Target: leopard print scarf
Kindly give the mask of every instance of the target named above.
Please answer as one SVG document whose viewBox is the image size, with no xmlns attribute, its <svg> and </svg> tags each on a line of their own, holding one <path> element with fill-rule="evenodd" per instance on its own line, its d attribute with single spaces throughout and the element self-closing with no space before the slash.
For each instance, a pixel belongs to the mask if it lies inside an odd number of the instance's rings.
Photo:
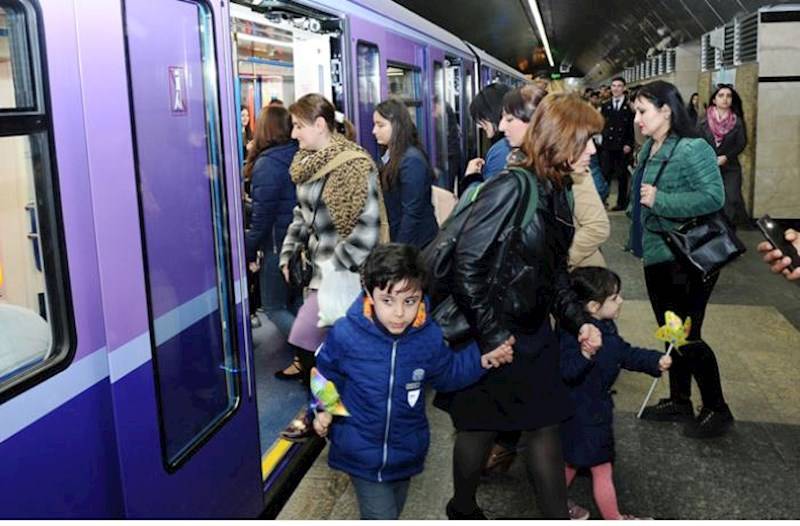
<svg viewBox="0 0 800 526">
<path fill-rule="evenodd" d="M 341 238 L 346 238 L 353 230 L 366 204 L 370 174 L 377 171 L 376 164 L 365 158 L 350 161 L 330 172 L 328 184 L 324 188 L 322 198 L 329 212 L 337 232 Z M 337 133 L 333 133 L 330 144 L 321 150 L 315 151 L 302 149 L 297 152 L 290 167 L 291 180 L 297 185 L 314 181 L 318 172 L 339 153 L 350 150 L 358 150 L 368 154 L 364 149 Z"/>
</svg>

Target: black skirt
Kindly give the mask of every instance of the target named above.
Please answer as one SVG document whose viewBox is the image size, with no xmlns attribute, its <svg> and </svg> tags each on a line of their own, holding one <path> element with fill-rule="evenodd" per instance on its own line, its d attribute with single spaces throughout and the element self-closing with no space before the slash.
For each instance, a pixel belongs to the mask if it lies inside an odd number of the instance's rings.
<svg viewBox="0 0 800 526">
<path fill-rule="evenodd" d="M 436 394 L 434 405 L 450 414 L 453 424 L 457 430 L 516 431 L 532 430 L 560 423 L 574 415 L 574 407 L 560 373 L 560 351 L 557 337 L 547 319 L 533 334 L 515 334 L 516 339 L 513 362 L 489 371 L 480 381 L 459 391 Z"/>
</svg>

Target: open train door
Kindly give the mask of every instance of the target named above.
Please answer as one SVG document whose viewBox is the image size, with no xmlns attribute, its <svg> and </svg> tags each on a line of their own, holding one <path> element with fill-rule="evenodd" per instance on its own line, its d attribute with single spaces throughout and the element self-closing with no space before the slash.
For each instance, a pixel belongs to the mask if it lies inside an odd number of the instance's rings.
<svg viewBox="0 0 800 526">
<path fill-rule="evenodd" d="M 241 300 L 235 292 L 241 261 L 231 244 L 238 224 L 238 175 L 234 135 L 223 118 L 233 107 L 229 80 L 228 15 L 225 3 L 196 0 L 124 0 L 122 13 L 141 242 L 129 243 L 128 256 L 135 270 L 143 269 L 147 309 L 147 330 L 121 353 L 110 352 L 112 391 L 126 517 L 256 517 L 263 508 L 257 422 L 251 368 L 244 338 Z M 118 284 L 141 277 L 138 272 L 116 268 Z"/>
</svg>

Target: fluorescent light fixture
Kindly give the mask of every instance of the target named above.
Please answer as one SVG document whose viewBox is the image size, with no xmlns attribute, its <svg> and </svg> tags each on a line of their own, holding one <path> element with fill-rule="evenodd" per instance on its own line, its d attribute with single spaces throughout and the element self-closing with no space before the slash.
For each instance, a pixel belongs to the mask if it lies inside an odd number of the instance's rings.
<svg viewBox="0 0 800 526">
<path fill-rule="evenodd" d="M 535 23 L 545 50 L 550 67 L 554 67 L 554 61 L 552 56 L 550 47 L 539 8 L 537 0 L 528 0 L 529 6 L 534 18 Z"/>
<path fill-rule="evenodd" d="M 247 41 L 289 48 L 293 48 L 294 46 L 292 42 L 281 41 L 264 37 L 257 36 L 239 32 L 236 32 L 237 39 Z"/>
</svg>

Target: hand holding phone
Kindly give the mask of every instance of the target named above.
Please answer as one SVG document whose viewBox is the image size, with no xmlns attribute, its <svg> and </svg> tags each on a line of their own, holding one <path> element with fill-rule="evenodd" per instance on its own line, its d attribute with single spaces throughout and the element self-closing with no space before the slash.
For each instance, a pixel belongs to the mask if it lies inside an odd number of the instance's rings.
<svg viewBox="0 0 800 526">
<path fill-rule="evenodd" d="M 756 221 L 757 225 L 762 234 L 772 247 L 768 250 L 777 249 L 782 253 L 781 259 L 788 257 L 792 261 L 785 267 L 790 273 L 800 267 L 800 254 L 797 248 L 790 242 L 786 240 L 784 230 L 779 224 L 768 215 L 765 215 Z M 771 263 L 775 264 L 779 261 L 770 261 Z"/>
</svg>

